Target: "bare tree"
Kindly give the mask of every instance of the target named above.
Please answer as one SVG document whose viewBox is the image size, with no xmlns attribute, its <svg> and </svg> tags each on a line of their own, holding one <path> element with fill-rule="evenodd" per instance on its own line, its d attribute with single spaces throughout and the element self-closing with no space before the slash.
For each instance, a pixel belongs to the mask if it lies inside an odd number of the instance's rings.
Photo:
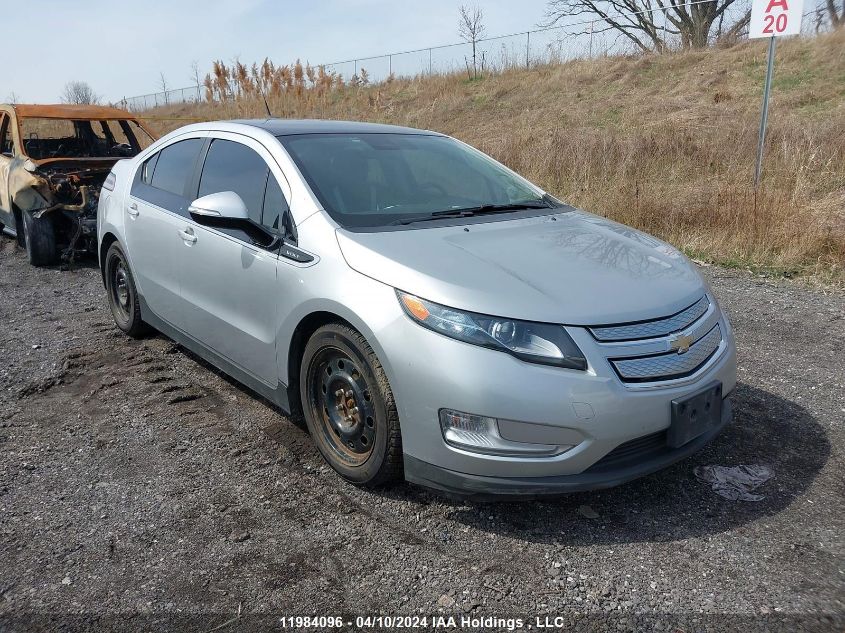
<svg viewBox="0 0 845 633">
<path fill-rule="evenodd" d="M 199 65 L 198 61 L 194 60 L 191 64 L 191 79 L 196 87 L 197 93 L 197 101 L 201 100 L 200 99 L 200 87 L 202 83 L 200 74 Z"/>
<path fill-rule="evenodd" d="M 12 91 L 6 95 L 6 103 L 15 104 L 20 103 L 20 98 L 19 96 L 16 92 Z"/>
<path fill-rule="evenodd" d="M 96 94 L 91 86 L 87 82 L 81 81 L 71 81 L 65 84 L 61 97 L 62 102 L 68 104 L 98 104 L 101 98 Z"/>
<path fill-rule="evenodd" d="M 477 7 L 460 6 L 460 12 L 459 35 L 466 42 L 472 44 L 472 74 L 471 78 L 476 79 L 478 75 L 477 52 L 477 43 L 486 35 L 486 29 L 483 23 L 483 11 Z"/>
<path fill-rule="evenodd" d="M 828 16 L 833 27 L 845 26 L 845 0 L 842 0 L 842 4 L 841 9 L 837 8 L 835 0 L 826 0 L 826 5 Z"/>
<path fill-rule="evenodd" d="M 679 38 L 681 49 L 700 48 L 708 45 L 714 24 L 718 24 L 719 34 L 735 39 L 748 25 L 750 18 L 750 11 L 747 0 L 695 0 L 695 4 L 684 0 L 548 0 L 545 26 L 552 26 L 574 16 L 595 16 L 605 26 L 592 32 L 615 31 L 630 41 L 640 50 L 662 52 L 667 49 L 667 35 Z M 722 30 L 727 11 L 742 7 L 741 13 L 731 19 L 725 31 Z"/>
<path fill-rule="evenodd" d="M 158 84 L 164 96 L 165 105 L 169 104 L 168 91 L 168 84 L 165 76 L 163 72 L 164 71 L 160 71 L 160 75 Z"/>
</svg>

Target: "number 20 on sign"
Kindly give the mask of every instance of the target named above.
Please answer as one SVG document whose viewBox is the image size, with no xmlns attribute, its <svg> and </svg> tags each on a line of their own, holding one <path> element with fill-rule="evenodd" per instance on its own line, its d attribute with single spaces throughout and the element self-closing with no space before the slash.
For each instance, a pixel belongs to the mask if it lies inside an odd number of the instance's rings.
<svg viewBox="0 0 845 633">
<path fill-rule="evenodd" d="M 753 0 L 752 11 L 749 27 L 749 38 L 762 38 L 792 35 L 800 33 L 803 4 L 803 0 Z"/>
</svg>

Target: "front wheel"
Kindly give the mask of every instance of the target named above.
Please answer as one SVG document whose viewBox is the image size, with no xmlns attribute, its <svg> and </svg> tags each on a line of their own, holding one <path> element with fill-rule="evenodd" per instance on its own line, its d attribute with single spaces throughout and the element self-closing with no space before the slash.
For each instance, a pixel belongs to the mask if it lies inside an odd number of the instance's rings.
<svg viewBox="0 0 845 633">
<path fill-rule="evenodd" d="M 120 329 L 133 338 L 139 338 L 149 331 L 148 326 L 142 321 L 138 294 L 131 271 L 124 253 L 118 243 L 114 242 L 109 248 L 106 255 L 104 266 L 104 274 L 109 305 L 115 322 Z"/>
<path fill-rule="evenodd" d="M 34 266 L 39 267 L 51 265 L 57 263 L 58 255 L 54 223 L 49 214 L 38 218 L 30 212 L 22 212 L 24 240 L 29 262 Z"/>
<path fill-rule="evenodd" d="M 332 323 L 318 329 L 306 345 L 300 375 L 300 391 L 305 419 L 310 433 L 319 451 L 332 468 L 349 481 L 359 485 L 374 487 L 399 478 L 403 472 L 401 438 L 398 415 L 389 383 L 377 356 L 367 341 L 359 332 L 344 324 Z"/>
</svg>

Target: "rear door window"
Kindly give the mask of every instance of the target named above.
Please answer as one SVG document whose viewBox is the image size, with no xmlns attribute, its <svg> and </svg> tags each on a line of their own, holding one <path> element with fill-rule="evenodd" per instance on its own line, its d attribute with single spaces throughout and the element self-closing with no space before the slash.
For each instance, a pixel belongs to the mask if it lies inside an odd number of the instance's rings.
<svg viewBox="0 0 845 633">
<path fill-rule="evenodd" d="M 150 183 L 155 188 L 181 196 L 185 195 L 187 185 L 194 172 L 196 161 L 203 143 L 203 139 L 195 138 L 177 142 L 161 150 L 155 164 Z"/>
</svg>

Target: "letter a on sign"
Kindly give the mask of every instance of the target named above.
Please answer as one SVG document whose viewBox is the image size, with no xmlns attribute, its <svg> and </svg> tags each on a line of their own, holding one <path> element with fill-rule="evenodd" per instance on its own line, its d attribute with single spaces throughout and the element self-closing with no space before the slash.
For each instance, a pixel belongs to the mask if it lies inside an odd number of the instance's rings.
<svg viewBox="0 0 845 633">
<path fill-rule="evenodd" d="M 803 0 L 753 0 L 749 31 L 749 38 L 766 38 L 789 35 L 794 35 L 800 33 L 802 15 L 803 11 Z"/>
</svg>

